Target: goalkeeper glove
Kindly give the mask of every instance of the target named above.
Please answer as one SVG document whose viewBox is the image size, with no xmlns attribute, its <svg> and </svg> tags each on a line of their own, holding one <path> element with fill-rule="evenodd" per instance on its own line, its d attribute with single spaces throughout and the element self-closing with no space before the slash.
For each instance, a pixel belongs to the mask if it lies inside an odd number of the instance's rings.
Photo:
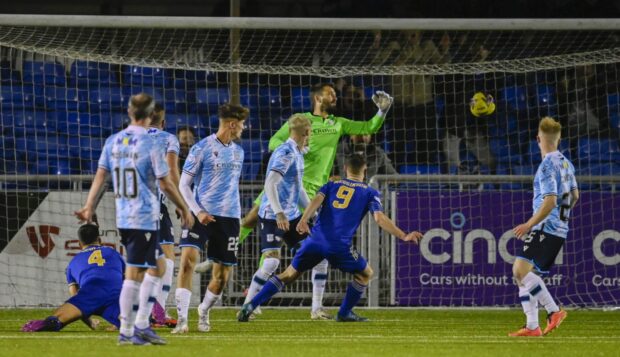
<svg viewBox="0 0 620 357">
<path fill-rule="evenodd" d="M 372 99 L 375 104 L 381 112 L 386 113 L 389 109 L 391 106 L 393 102 L 393 97 L 391 96 L 387 93 L 383 91 L 377 91 L 372 97 Z"/>
</svg>

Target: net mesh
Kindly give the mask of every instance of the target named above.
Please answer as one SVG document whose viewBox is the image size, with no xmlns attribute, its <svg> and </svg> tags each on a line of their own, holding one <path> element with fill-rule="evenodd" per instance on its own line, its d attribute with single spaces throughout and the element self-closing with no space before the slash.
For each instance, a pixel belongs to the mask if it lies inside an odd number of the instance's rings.
<svg viewBox="0 0 620 357">
<path fill-rule="evenodd" d="M 230 30 L 144 29 L 0 26 L 0 65 L 2 125 L 1 187 L 0 248 L 0 306 L 57 304 L 65 300 L 63 269 L 77 248 L 75 219 L 70 214 L 85 200 L 90 181 L 73 175 L 92 175 L 105 138 L 127 123 L 126 110 L 129 96 L 142 91 L 153 95 L 166 108 L 166 129 L 172 132 L 191 127 L 197 141 L 217 129 L 217 105 L 236 98 L 251 110 L 242 142 L 246 157 L 242 179 L 242 207 L 247 212 L 261 187 L 268 158 L 268 139 L 292 113 L 312 110 L 309 89 L 314 82 L 335 82 L 338 95 L 337 114 L 356 120 L 367 120 L 377 111 L 370 98 L 377 89 L 393 94 L 395 102 L 382 129 L 367 142 L 342 136 L 333 174 L 342 175 L 344 154 L 363 150 L 369 158 L 369 175 L 398 173 L 416 175 L 454 174 L 477 175 L 533 175 L 541 157 L 534 138 L 540 116 L 554 115 L 564 126 L 561 150 L 574 162 L 579 174 L 601 177 L 580 185 L 585 197 L 576 209 L 569 239 L 597 243 L 567 244 L 554 276 L 558 283 L 549 283 L 564 304 L 591 306 L 618 304 L 617 292 L 619 224 L 617 187 L 604 179 L 620 173 L 620 98 L 618 84 L 619 32 L 608 31 L 369 31 L 293 30 L 240 30 L 232 47 Z M 510 280 L 510 268 L 516 245 L 507 232 L 531 214 L 531 182 L 496 183 L 481 179 L 479 183 L 462 184 L 429 182 L 381 186 L 387 206 L 402 227 L 430 231 L 421 248 L 399 245 L 386 236 L 377 244 L 370 228 L 355 241 L 374 266 L 378 278 L 372 282 L 368 298 L 374 304 L 463 306 L 518 304 L 516 291 Z M 225 294 L 225 304 L 239 304 L 258 264 L 258 240 L 255 232 L 240 249 L 240 264 Z M 309 304 L 312 291 L 308 274 L 273 301 L 277 305 Z M 111 196 L 106 198 L 98 210 L 104 241 L 120 249 Z M 350 277 L 330 269 L 325 304 L 338 304 Z M 495 112 L 475 118 L 470 111 L 470 100 L 477 91 L 493 97 Z M 291 260 L 290 252 L 286 251 L 283 266 Z"/>
</svg>

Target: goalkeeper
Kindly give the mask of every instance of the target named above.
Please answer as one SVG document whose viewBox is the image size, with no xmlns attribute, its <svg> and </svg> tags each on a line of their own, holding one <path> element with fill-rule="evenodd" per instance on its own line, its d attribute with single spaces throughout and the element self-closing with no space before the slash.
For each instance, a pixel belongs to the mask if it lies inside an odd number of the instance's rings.
<svg viewBox="0 0 620 357">
<path fill-rule="evenodd" d="M 355 121 L 332 115 L 336 107 L 337 97 L 334 85 L 327 83 L 318 83 L 313 86 L 310 93 L 313 106 L 313 112 L 302 113 L 311 121 L 312 134 L 304 158 L 304 165 L 303 186 L 311 200 L 319 189 L 327 182 L 331 173 L 339 141 L 342 135 L 364 135 L 375 134 L 382 126 L 386 115 L 393 101 L 391 95 L 378 90 L 372 99 L 378 108 L 377 114 L 368 121 Z M 331 319 L 330 315 L 325 312 L 322 307 L 322 301 L 327 275 L 328 264 L 325 259 L 312 270 L 313 293 L 311 318 L 316 320 Z M 262 193 L 255 201 L 252 209 L 241 221 L 240 244 L 251 233 L 258 221 L 258 209 L 262 197 Z M 289 138 L 289 128 L 287 122 L 276 132 L 269 142 L 269 150 L 273 151 Z M 274 272 L 263 272 L 270 275 Z"/>
</svg>

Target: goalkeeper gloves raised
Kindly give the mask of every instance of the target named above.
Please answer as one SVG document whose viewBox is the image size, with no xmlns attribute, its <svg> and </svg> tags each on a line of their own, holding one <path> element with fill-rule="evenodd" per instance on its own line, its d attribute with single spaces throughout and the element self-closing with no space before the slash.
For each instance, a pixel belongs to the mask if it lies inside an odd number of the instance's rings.
<svg viewBox="0 0 620 357">
<path fill-rule="evenodd" d="M 375 104 L 381 112 L 386 113 L 389 109 L 391 106 L 393 102 L 393 97 L 391 96 L 387 93 L 383 91 L 377 91 L 372 97 L 372 99 Z"/>
</svg>

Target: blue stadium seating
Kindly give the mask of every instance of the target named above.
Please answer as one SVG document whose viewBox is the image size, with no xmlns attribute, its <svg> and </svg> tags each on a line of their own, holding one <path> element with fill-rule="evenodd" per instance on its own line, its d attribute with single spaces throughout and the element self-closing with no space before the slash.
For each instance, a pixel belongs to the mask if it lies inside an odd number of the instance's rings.
<svg viewBox="0 0 620 357">
<path fill-rule="evenodd" d="M 216 86 L 217 82 L 215 74 L 212 72 L 204 71 L 182 70 L 174 70 L 166 73 L 167 80 L 172 82 L 175 88 L 179 89 L 192 90 L 199 87 Z"/>
<path fill-rule="evenodd" d="M 261 163 L 256 163 L 252 162 L 254 163 L 244 163 L 243 167 L 242 168 L 242 172 L 241 179 L 244 180 L 256 180 L 261 166 Z"/>
<path fill-rule="evenodd" d="M 612 94 L 608 94 L 607 100 L 607 104 L 610 111 L 617 112 L 618 112 L 618 108 L 620 107 L 620 93 L 610 93 Z"/>
<path fill-rule="evenodd" d="M 511 145 L 509 141 L 504 139 L 489 139 L 489 145 L 492 153 L 495 157 L 498 162 L 515 164 L 517 165 L 521 163 L 521 155 L 519 154 L 518 145 Z"/>
<path fill-rule="evenodd" d="M 92 61 L 85 61 L 75 60 L 70 67 L 70 85 L 85 88 L 93 88 L 101 85 L 106 86 L 118 83 L 116 76 L 111 68 L 110 64 Z"/>
<path fill-rule="evenodd" d="M 64 86 L 66 81 L 65 74 L 65 70 L 63 65 L 53 62 L 27 61 L 23 61 L 23 82 L 35 85 L 53 85 Z"/>
<path fill-rule="evenodd" d="M 192 113 L 196 111 L 195 98 L 195 91 L 187 91 L 180 89 L 167 89 L 164 93 L 164 105 L 166 112 L 171 114 L 174 113 L 184 114 L 185 113 Z"/>
<path fill-rule="evenodd" d="M 420 175 L 435 174 L 440 174 L 441 170 L 439 165 L 404 165 L 399 167 L 399 173 L 404 174 L 416 174 Z"/>
<path fill-rule="evenodd" d="M 203 113 L 210 113 L 208 115 L 217 114 L 218 106 L 230 100 L 229 91 L 227 87 L 219 87 L 217 88 L 199 88 L 196 92 L 197 110 Z"/>
<path fill-rule="evenodd" d="M 616 112 L 610 112 L 610 127 L 614 130 L 616 130 L 616 133 L 620 133 L 620 113 Z"/>
<path fill-rule="evenodd" d="M 293 113 L 297 112 L 312 111 L 312 105 L 310 97 L 310 88 L 304 87 L 292 87 L 291 90 L 291 109 Z"/>
<path fill-rule="evenodd" d="M 88 96 L 85 101 L 81 103 L 80 110 L 91 113 L 116 111 L 117 112 L 126 111 L 128 103 L 129 95 L 127 95 L 118 87 L 108 87 L 102 86 L 93 88 L 88 91 Z"/>
<path fill-rule="evenodd" d="M 76 166 L 71 164 L 71 160 L 63 158 L 50 158 L 44 159 L 39 159 L 28 163 L 28 169 L 29 173 L 34 174 L 39 174 L 44 175 L 48 174 L 53 175 L 67 175 L 75 173 L 79 173 Z"/>
<path fill-rule="evenodd" d="M 43 88 L 43 95 L 45 103 L 43 107 L 47 110 L 73 111 L 84 110 L 88 110 L 87 100 L 88 101 L 88 90 L 79 90 L 74 88 L 70 88 L 51 86 L 47 86 Z"/>
<path fill-rule="evenodd" d="M 261 163 L 263 158 L 264 154 L 268 152 L 268 142 L 261 140 L 242 140 L 241 145 L 244 150 L 244 162 L 250 162 Z"/>
<path fill-rule="evenodd" d="M 167 84 L 165 69 L 160 68 L 136 66 L 124 66 L 122 71 L 125 85 L 130 85 L 150 87 L 153 86 L 161 88 Z"/>
<path fill-rule="evenodd" d="M 0 87 L 0 108 L 3 113 L 7 111 L 27 108 L 32 109 L 35 107 L 34 103 L 35 89 L 31 86 L 24 86 L 10 85 Z"/>
<path fill-rule="evenodd" d="M 535 89 L 536 93 L 532 105 L 534 110 L 537 107 L 539 116 L 549 115 L 550 116 L 555 116 L 557 112 L 557 104 L 555 87 L 551 86 L 543 85 L 538 85 Z"/>
<path fill-rule="evenodd" d="M 111 116 L 109 114 L 102 115 L 96 114 L 69 112 L 62 112 L 60 111 L 55 113 L 56 117 L 58 132 L 69 135 L 89 136 L 98 137 L 100 138 L 109 136 L 112 132 Z"/>
<path fill-rule="evenodd" d="M 509 109 L 513 110 L 522 111 L 527 110 L 528 104 L 527 92 L 527 88 L 523 86 L 508 86 L 502 90 L 502 98 L 506 103 Z"/>
<path fill-rule="evenodd" d="M 617 140 L 615 139 L 580 138 L 578 142 L 578 158 L 581 164 L 588 163 L 615 162 L 620 163 L 620 148 Z"/>
<path fill-rule="evenodd" d="M 3 85 L 18 84 L 22 81 L 21 80 L 19 72 L 13 69 L 10 61 L 2 60 L 0 63 L 0 81 Z"/>
</svg>

